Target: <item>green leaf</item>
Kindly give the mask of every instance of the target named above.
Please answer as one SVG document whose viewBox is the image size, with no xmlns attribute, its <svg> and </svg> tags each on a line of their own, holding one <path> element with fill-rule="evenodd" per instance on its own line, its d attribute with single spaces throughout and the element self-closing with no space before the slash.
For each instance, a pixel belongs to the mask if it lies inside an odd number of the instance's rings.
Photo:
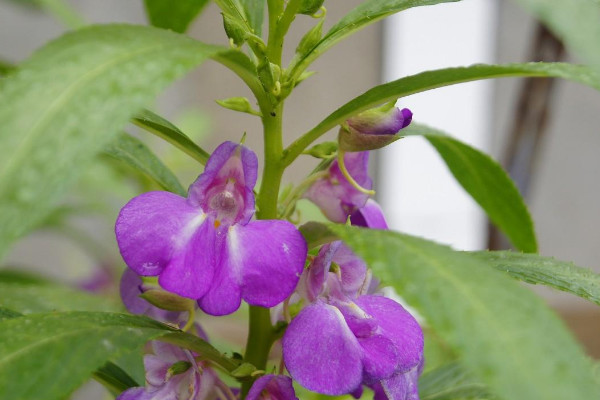
<svg viewBox="0 0 600 400">
<path fill-rule="evenodd" d="M 52 283 L 39 284 L 7 282 L 0 279 L 0 307 L 7 308 L 25 314 L 56 311 L 117 311 L 122 309 L 117 303 L 100 296 L 92 295 L 78 290 Z"/>
<path fill-rule="evenodd" d="M 264 12 L 265 0 L 240 0 L 248 19 L 248 21 L 255 34 L 260 37 L 262 36 L 262 31 L 264 16 Z"/>
<path fill-rule="evenodd" d="M 175 1 L 169 0 L 144 0 L 144 4 L 149 21 L 152 25 L 160 28 L 169 29 L 179 33 L 184 33 L 188 28 L 190 24 L 201 12 L 210 0 L 179 0 Z"/>
<path fill-rule="evenodd" d="M 108 144 L 123 127 L 132 115 L 139 111 L 170 83 L 209 57 L 223 56 L 231 50 L 198 42 L 182 35 L 150 27 L 119 25 L 105 25 L 91 27 L 67 34 L 40 49 L 14 73 L 0 81 L 0 182 L 0 255 L 5 249 L 9 242 L 33 227 L 40 221 L 91 161 L 96 153 Z"/>
<path fill-rule="evenodd" d="M 0 321 L 4 320 L 5 319 L 15 318 L 21 316 L 22 316 L 22 314 L 17 312 L 0 306 Z"/>
<path fill-rule="evenodd" d="M 389 231 L 372 230 L 333 224 L 325 225 L 313 224 L 312 233 L 306 238 L 309 242 L 337 235 L 349 245 L 373 270 L 383 283 L 393 285 L 401 296 L 421 313 L 434 330 L 452 347 L 469 373 L 489 388 L 490 392 L 503 399 L 586 400 L 600 397 L 600 388 L 593 378 L 590 362 L 563 324 L 535 294 L 492 268 L 480 258 L 422 239 Z"/>
<path fill-rule="evenodd" d="M 109 361 L 93 373 L 94 378 L 111 391 L 112 395 L 117 395 L 130 388 L 140 386 L 132 377 L 115 364 Z"/>
<path fill-rule="evenodd" d="M 182 196 L 186 197 L 186 191 L 182 186 L 176 177 L 160 160 L 145 144 L 138 139 L 127 134 L 121 134 L 103 150 L 105 153 L 114 158 L 123 162 L 141 172 L 156 182 L 164 189 Z"/>
<path fill-rule="evenodd" d="M 486 399 L 491 398 L 484 385 L 475 380 L 457 363 L 452 363 L 440 367 L 424 374 L 419 380 L 419 390 L 420 400 L 450 400 L 467 398 L 472 399 Z"/>
<path fill-rule="evenodd" d="M 589 67 L 564 63 L 527 63 L 523 64 L 490 65 L 480 64 L 465 67 L 451 68 L 429 71 L 406 77 L 374 87 L 363 94 L 355 98 L 336 110 L 308 132 L 291 144 L 286 151 L 285 162 L 287 166 L 308 146 L 322 135 L 354 115 L 386 102 L 429 90 L 450 85 L 484 79 L 514 77 L 554 77 L 568 79 L 600 90 L 600 76 Z"/>
<path fill-rule="evenodd" d="M 532 220 L 527 208 L 516 186 L 500 165 L 486 154 L 460 141 L 449 136 L 443 132 L 423 125 L 412 124 L 401 132 L 401 136 L 424 136 L 438 152 L 456 179 L 468 193 L 472 196 L 488 215 L 491 221 L 503 231 L 517 249 L 526 252 L 537 252 L 537 242 Z"/>
<path fill-rule="evenodd" d="M 293 78 L 297 78 L 313 61 L 339 41 L 353 33 L 367 26 L 384 18 L 407 9 L 415 7 L 432 5 L 442 3 L 455 2 L 461 0 L 369 0 L 364 2 L 352 10 L 338 22 L 324 35 L 322 39 L 311 47 L 313 48 L 302 53 L 299 58 L 295 59 L 290 67 L 291 71 L 289 75 Z"/>
<path fill-rule="evenodd" d="M 148 110 L 144 110 L 133 118 L 133 123 L 143 129 L 156 135 L 180 149 L 203 165 L 205 165 L 210 155 L 204 150 L 194 143 L 191 139 L 175 126 L 167 120 Z"/>
<path fill-rule="evenodd" d="M 498 270 L 508 273 L 512 277 L 531 284 L 540 284 L 570 293 L 600 305 L 600 275 L 591 270 L 577 266 L 573 263 L 557 260 L 553 258 L 507 251 L 490 251 L 470 253 L 484 261 Z"/>
<path fill-rule="evenodd" d="M 121 354 L 140 347 L 149 340 L 154 339 L 174 329 L 145 317 L 119 314 L 81 312 L 38 314 L 0 321 L 0 399 L 30 399 L 43 400 L 62 399 L 87 380 L 93 372 Z"/>
<path fill-rule="evenodd" d="M 538 19 L 544 22 L 566 45 L 572 51 L 588 63 L 594 65 L 597 71 L 600 71 L 600 52 L 597 47 L 600 39 L 600 2 L 596 0 L 515 0 L 529 11 Z"/>
</svg>

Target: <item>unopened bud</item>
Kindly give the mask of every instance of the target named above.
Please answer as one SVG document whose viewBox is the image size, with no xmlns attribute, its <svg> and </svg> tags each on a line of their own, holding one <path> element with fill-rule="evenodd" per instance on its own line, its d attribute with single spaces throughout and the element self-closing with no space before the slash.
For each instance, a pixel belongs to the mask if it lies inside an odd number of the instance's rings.
<svg viewBox="0 0 600 400">
<path fill-rule="evenodd" d="M 318 144 L 303 152 L 303 154 L 310 155 L 317 158 L 325 159 L 329 159 L 334 158 L 337 152 L 338 148 L 338 144 L 335 142 L 324 142 Z"/>
<path fill-rule="evenodd" d="M 242 363 L 242 364 L 232 371 L 231 371 L 230 375 L 237 378 L 241 378 L 250 376 L 257 370 L 255 366 L 249 363 Z"/>
<path fill-rule="evenodd" d="M 244 97 L 233 97 L 226 99 L 220 100 L 216 100 L 217 103 L 223 107 L 232 110 L 246 113 L 254 115 L 261 116 L 260 112 L 253 109 L 248 99 Z"/>
<path fill-rule="evenodd" d="M 348 119 L 342 126 L 339 131 L 338 140 L 340 149 L 344 151 L 353 152 L 379 149 L 395 141 L 401 137 L 397 135 L 399 131 L 409 125 L 412 119 L 412 112 L 408 109 L 399 109 L 394 106 L 395 102 L 390 102 L 380 107 L 368 110 Z"/>
<path fill-rule="evenodd" d="M 159 289 L 150 289 L 139 295 L 151 304 L 161 309 L 171 311 L 189 311 L 195 306 L 195 302 L 192 299 L 181 297 L 175 294 Z"/>
<path fill-rule="evenodd" d="M 173 376 L 181 374 L 187 371 L 193 365 L 189 362 L 185 361 L 179 361 L 171 365 L 167 371 L 166 378 L 165 380 L 168 380 Z"/>
<path fill-rule="evenodd" d="M 303 55 L 307 53 L 312 50 L 315 45 L 321 40 L 322 34 L 322 28 L 324 20 L 322 18 L 317 25 L 316 25 L 310 30 L 306 33 L 299 43 L 296 49 L 296 53 Z"/>
<path fill-rule="evenodd" d="M 246 30 L 241 22 L 235 18 L 227 14 L 222 13 L 224 27 L 226 34 L 230 40 L 232 40 L 235 45 L 239 47 L 245 42 L 247 33 Z"/>
<path fill-rule="evenodd" d="M 298 12 L 300 14 L 308 15 L 312 15 L 314 14 L 320 9 L 324 2 L 324 0 L 303 0 Z"/>
</svg>

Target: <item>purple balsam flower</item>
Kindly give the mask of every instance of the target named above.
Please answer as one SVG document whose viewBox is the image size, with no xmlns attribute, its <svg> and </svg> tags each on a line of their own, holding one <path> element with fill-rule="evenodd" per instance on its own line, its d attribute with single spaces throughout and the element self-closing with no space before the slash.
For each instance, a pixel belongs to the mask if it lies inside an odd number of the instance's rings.
<svg viewBox="0 0 600 400">
<path fill-rule="evenodd" d="M 302 278 L 303 296 L 311 303 L 292 320 L 283 337 L 283 355 L 286 366 L 293 378 L 306 388 L 323 394 L 338 395 L 354 392 L 359 389 L 361 384 L 374 384 L 392 379 L 410 371 L 423 360 L 423 333 L 417 322 L 400 304 L 383 296 L 364 294 L 368 284 L 368 273 L 363 262 L 351 253 L 345 245 L 338 242 L 324 246 Z"/>
<path fill-rule="evenodd" d="M 353 152 L 379 149 L 391 143 L 400 137 L 396 134 L 409 125 L 412 120 L 412 113 L 408 108 L 400 109 L 395 107 L 395 101 L 379 107 L 368 110 L 348 119 L 340 128 L 338 136 L 339 147 L 341 151 Z"/>
<path fill-rule="evenodd" d="M 189 188 L 187 199 L 168 192 L 149 192 L 132 199 L 120 212 L 115 229 L 120 251 L 127 265 L 138 274 L 144 276 L 158 276 L 161 287 L 178 295 L 198 300 L 201 309 L 211 315 L 224 315 L 237 311 L 242 299 L 252 305 L 271 307 L 281 302 L 291 294 L 303 269 L 307 251 L 306 243 L 298 230 L 290 222 L 279 220 L 250 221 L 254 212 L 254 198 L 253 189 L 257 176 L 257 157 L 251 150 L 239 144 L 225 142 L 216 149 L 207 162 L 205 170 Z"/>
<path fill-rule="evenodd" d="M 414 367 L 408 371 L 396 374 L 389 378 L 369 385 L 374 392 L 374 396 L 373 400 L 419 400 L 418 385 L 418 380 L 423 368 L 423 359 L 420 364 Z"/>
<path fill-rule="evenodd" d="M 388 226 L 381 208 L 377 202 L 372 199 L 368 199 L 364 206 L 356 210 L 350 217 L 351 225 L 356 226 L 365 227 L 373 229 L 378 229 L 387 230 Z"/>
<path fill-rule="evenodd" d="M 161 342 L 155 341 L 151 345 L 154 353 L 144 356 L 144 365 L 146 373 L 146 388 L 139 387 L 131 388 L 120 394 L 116 400 L 204 400 L 217 398 L 216 383 L 218 376 L 209 368 L 205 368 L 197 363 L 192 353 L 173 345 Z"/>
<path fill-rule="evenodd" d="M 347 218 L 365 205 L 370 195 L 360 191 L 348 181 L 340 169 L 336 159 L 329 168 L 325 176 L 315 181 L 304 194 L 304 197 L 309 199 L 318 206 L 326 217 L 333 222 L 344 223 Z M 346 153 L 344 156 L 344 163 L 349 173 L 358 184 L 362 187 L 368 189 L 372 188 L 372 181 L 368 174 L 368 152 L 360 152 L 356 153 Z"/>
<path fill-rule="evenodd" d="M 246 397 L 246 400 L 298 400 L 293 387 L 291 378 L 281 375 L 265 375 L 256 380 L 252 386 Z"/>
</svg>

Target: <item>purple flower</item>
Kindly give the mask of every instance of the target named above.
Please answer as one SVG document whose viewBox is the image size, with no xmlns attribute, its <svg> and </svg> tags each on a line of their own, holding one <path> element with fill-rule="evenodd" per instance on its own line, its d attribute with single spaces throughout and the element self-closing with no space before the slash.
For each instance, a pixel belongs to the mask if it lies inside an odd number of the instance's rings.
<svg viewBox="0 0 600 400">
<path fill-rule="evenodd" d="M 368 385 L 374 390 L 374 396 L 373 400 L 419 400 L 418 385 L 418 380 L 423 368 L 423 360 L 421 363 L 408 371 L 396 374 L 390 378 L 381 381 L 374 384 Z"/>
<path fill-rule="evenodd" d="M 398 139 L 397 133 L 402 129 L 408 126 L 412 120 L 412 112 L 408 109 L 399 109 L 394 106 L 395 102 L 391 102 L 379 107 L 368 110 L 348 119 L 340 129 L 338 137 L 339 147 L 342 151 L 354 152 L 358 151 L 373 150 L 383 147 Z"/>
<path fill-rule="evenodd" d="M 298 400 L 293 389 L 291 378 L 281 375 L 265 375 L 255 381 L 247 395 L 246 400 Z"/>
<path fill-rule="evenodd" d="M 314 182 L 303 196 L 316 204 L 327 218 L 334 222 L 344 223 L 348 217 L 365 205 L 370 195 L 360 191 L 348 181 L 342 172 L 336 159 L 331 165 L 326 176 Z M 372 181 L 368 174 L 368 152 L 359 152 L 357 153 L 346 153 L 344 156 L 344 163 L 349 173 L 360 186 L 367 189 L 372 188 Z"/>
<path fill-rule="evenodd" d="M 144 365 L 146 372 L 146 387 L 130 388 L 118 396 L 116 400 L 195 400 L 214 399 L 216 395 L 215 385 L 218 378 L 210 368 L 204 368 L 196 362 L 192 353 L 170 344 L 154 341 L 152 345 L 154 354 L 144 356 Z"/>
<path fill-rule="evenodd" d="M 257 175 L 257 157 L 249 148 L 230 142 L 225 142 L 216 149 L 207 162 L 205 170 L 189 188 L 187 199 L 168 192 L 151 192 L 135 197 L 121 211 L 115 226 L 118 245 L 126 264 L 138 274 L 144 276 L 158 276 L 161 287 L 178 295 L 198 300 L 199 305 L 207 314 L 224 315 L 236 311 L 243 299 L 251 305 L 270 307 L 282 301 L 292 293 L 303 269 L 307 251 L 306 243 L 298 230 L 290 222 L 278 220 L 250 221 L 254 212 L 254 187 Z"/>
<path fill-rule="evenodd" d="M 392 300 L 382 296 L 366 294 L 369 275 L 363 262 L 344 245 L 338 242 L 324 246 L 302 278 L 303 296 L 311 303 L 292 320 L 283 337 L 283 355 L 286 366 L 293 378 L 306 388 L 323 394 L 338 395 L 354 392 L 359 389 L 361 384 L 375 384 L 380 381 L 395 383 L 396 377 L 407 373 L 420 364 L 423 357 L 423 333 L 416 320 L 399 304 Z"/>
<path fill-rule="evenodd" d="M 388 226 L 381 208 L 377 202 L 372 199 L 368 199 L 364 206 L 358 209 L 350 216 L 351 224 L 355 226 L 367 227 L 373 229 L 378 229 L 387 230 Z"/>
</svg>

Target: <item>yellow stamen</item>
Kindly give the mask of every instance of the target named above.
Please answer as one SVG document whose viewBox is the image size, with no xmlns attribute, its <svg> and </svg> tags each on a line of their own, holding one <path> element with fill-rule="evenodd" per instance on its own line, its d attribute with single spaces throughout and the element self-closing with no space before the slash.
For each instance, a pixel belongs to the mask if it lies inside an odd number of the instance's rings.
<svg viewBox="0 0 600 400">
<path fill-rule="evenodd" d="M 222 223 L 218 220 L 215 220 L 214 223 L 214 228 L 218 228 L 221 224 Z"/>
<path fill-rule="evenodd" d="M 351 185 L 359 191 L 363 193 L 371 196 L 375 194 L 375 191 L 373 190 L 366 189 L 359 185 L 350 174 L 346 168 L 344 161 L 345 152 L 341 150 L 338 150 L 338 156 L 337 158 L 339 167 L 341 172 Z"/>
</svg>

